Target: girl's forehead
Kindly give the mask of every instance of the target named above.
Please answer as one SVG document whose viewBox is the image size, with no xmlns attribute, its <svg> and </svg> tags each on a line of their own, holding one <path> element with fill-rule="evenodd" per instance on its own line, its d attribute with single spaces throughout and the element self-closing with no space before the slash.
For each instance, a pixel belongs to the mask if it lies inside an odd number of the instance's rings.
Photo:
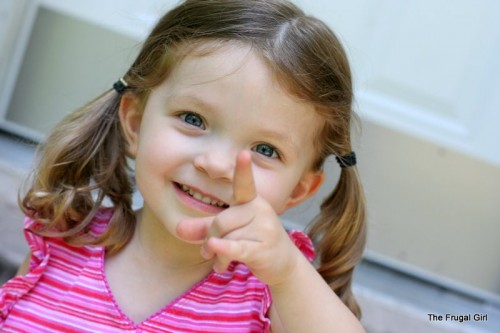
<svg viewBox="0 0 500 333">
<path fill-rule="evenodd" d="M 236 42 L 210 41 L 206 42 L 198 42 L 193 45 L 189 45 L 183 46 L 180 50 L 180 56 L 171 71 L 171 73 L 167 80 L 175 80 L 192 81 L 193 85 L 199 81 L 200 84 L 223 78 L 235 73 L 251 58 L 256 56 L 255 51 L 248 45 Z"/>
<path fill-rule="evenodd" d="M 240 83 L 243 83 L 257 95 L 260 91 L 263 97 L 270 94 L 264 94 L 269 90 L 276 92 L 275 96 L 279 95 L 283 99 L 305 104 L 309 102 L 291 93 L 288 84 L 284 84 L 285 80 L 279 80 L 277 75 L 268 59 L 264 57 L 261 51 L 249 44 L 237 41 L 212 40 L 208 41 L 197 42 L 179 47 L 177 53 L 177 59 L 164 83 L 179 89 L 183 88 L 202 89 L 204 85 L 210 85 L 210 83 L 223 83 L 232 84 L 236 76 Z"/>
</svg>

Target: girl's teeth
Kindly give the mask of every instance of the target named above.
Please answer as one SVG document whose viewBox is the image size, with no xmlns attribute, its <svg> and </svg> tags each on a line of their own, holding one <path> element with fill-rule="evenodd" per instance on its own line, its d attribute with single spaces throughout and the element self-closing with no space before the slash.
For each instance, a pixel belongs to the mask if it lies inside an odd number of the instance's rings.
<svg viewBox="0 0 500 333">
<path fill-rule="evenodd" d="M 191 196 L 198 200 L 211 205 L 219 207 L 223 207 L 226 205 L 225 204 L 216 200 L 203 196 L 199 193 L 192 190 L 192 189 L 185 185 L 181 185 L 183 191 L 187 193 Z"/>
</svg>

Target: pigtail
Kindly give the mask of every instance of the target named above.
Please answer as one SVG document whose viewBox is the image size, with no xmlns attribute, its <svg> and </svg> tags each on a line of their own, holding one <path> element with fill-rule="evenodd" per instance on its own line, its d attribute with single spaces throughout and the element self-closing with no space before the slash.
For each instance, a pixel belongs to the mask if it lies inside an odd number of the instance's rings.
<svg viewBox="0 0 500 333">
<path fill-rule="evenodd" d="M 366 236 L 365 209 L 365 201 L 364 194 L 356 167 L 347 167 L 342 169 L 338 183 L 335 189 L 322 203 L 320 212 L 311 225 L 309 231 L 310 237 L 315 240 L 319 263 L 318 271 L 343 302 L 360 319 L 361 311 L 353 295 L 351 287 L 354 268 L 361 258 L 364 248 Z"/>
<path fill-rule="evenodd" d="M 115 91 L 108 91 L 88 104 L 65 117 L 56 127 L 39 150 L 39 162 L 33 177 L 31 186 L 22 200 L 21 207 L 25 214 L 36 220 L 41 227 L 37 232 L 48 237 L 60 237 L 70 244 L 78 245 L 92 243 L 109 246 L 110 251 L 118 250 L 129 240 L 133 232 L 134 216 L 131 207 L 132 186 L 127 171 L 126 148 L 118 116 L 120 97 Z M 107 231 L 100 238 L 92 239 L 87 232 L 88 227 L 94 216 L 103 205 L 105 199 L 111 201 L 114 211 Z"/>
</svg>

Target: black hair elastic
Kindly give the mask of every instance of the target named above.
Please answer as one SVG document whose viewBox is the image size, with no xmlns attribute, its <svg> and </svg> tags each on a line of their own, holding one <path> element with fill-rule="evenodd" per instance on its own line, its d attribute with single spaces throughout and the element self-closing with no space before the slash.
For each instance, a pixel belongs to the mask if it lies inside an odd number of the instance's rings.
<svg viewBox="0 0 500 333">
<path fill-rule="evenodd" d="M 341 157 L 337 156 L 336 155 L 336 160 L 340 166 L 342 168 L 355 166 L 357 162 L 355 152 L 351 152 Z"/>
<path fill-rule="evenodd" d="M 128 83 L 122 78 L 121 78 L 113 84 L 113 87 L 115 91 L 119 94 L 122 94 L 128 87 Z"/>
</svg>

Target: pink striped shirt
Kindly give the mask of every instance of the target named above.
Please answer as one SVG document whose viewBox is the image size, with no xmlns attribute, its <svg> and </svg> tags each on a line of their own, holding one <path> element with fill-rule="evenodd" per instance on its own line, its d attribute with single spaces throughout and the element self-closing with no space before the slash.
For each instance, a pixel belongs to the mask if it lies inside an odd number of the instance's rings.
<svg viewBox="0 0 500 333">
<path fill-rule="evenodd" d="M 227 271 L 221 274 L 212 272 L 183 295 L 173 301 L 141 323 L 135 323 L 125 315 L 115 301 L 107 283 L 104 268 L 105 248 L 95 246 L 73 247 L 56 238 L 43 238 L 32 232 L 38 227 L 35 221 L 29 219 L 25 220 L 25 234 L 32 253 L 29 274 L 22 276 L 17 276 L 6 283 L 0 290 L 0 332 L 65 332 L 211 332 L 268 332 L 270 328 L 270 321 L 267 315 L 271 302 L 270 289 L 255 277 L 244 264 L 233 262 Z M 311 261 L 314 256 L 314 251 L 311 240 L 300 231 L 293 231 L 289 233 L 292 240 Z M 90 233 L 101 234 L 107 226 L 111 214 L 110 210 L 99 212 L 92 223 Z"/>
</svg>

